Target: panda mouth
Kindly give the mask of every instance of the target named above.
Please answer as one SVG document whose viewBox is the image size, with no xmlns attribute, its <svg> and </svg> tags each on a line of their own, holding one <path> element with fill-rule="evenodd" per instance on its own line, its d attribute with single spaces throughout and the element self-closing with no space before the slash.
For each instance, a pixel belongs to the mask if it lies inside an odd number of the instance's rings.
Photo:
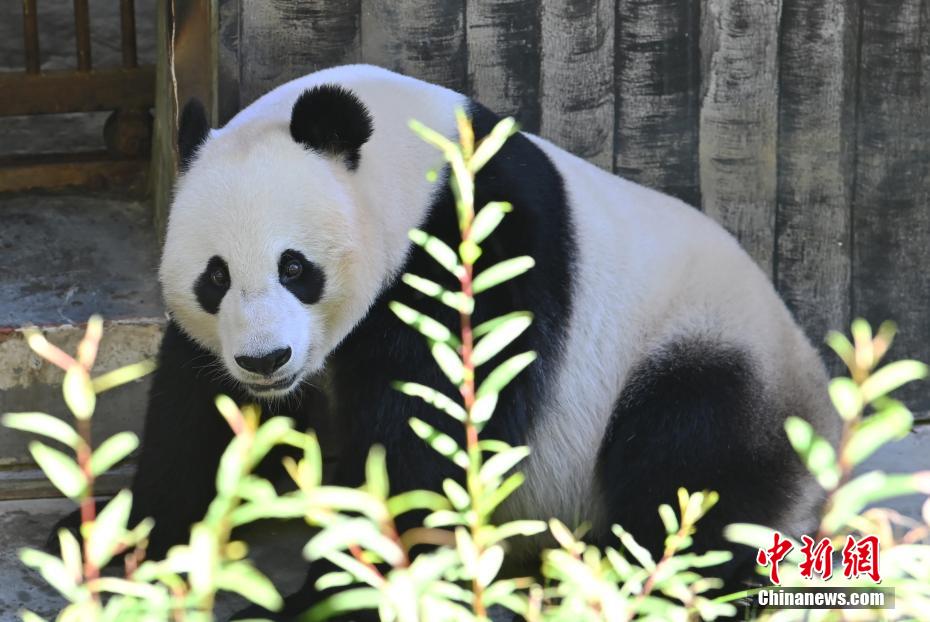
<svg viewBox="0 0 930 622">
<path fill-rule="evenodd" d="M 255 393 L 265 393 L 277 391 L 290 387 L 297 380 L 297 373 L 272 383 L 263 384 L 255 383 L 247 383 L 248 388 Z"/>
</svg>

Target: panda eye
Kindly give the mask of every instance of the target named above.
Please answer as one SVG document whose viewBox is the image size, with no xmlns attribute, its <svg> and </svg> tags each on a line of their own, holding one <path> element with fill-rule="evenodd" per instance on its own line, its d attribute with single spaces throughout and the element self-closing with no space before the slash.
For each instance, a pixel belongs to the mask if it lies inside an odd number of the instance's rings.
<svg viewBox="0 0 930 622">
<path fill-rule="evenodd" d="M 298 259 L 290 259 L 283 265 L 282 276 L 289 281 L 300 277 L 303 272 L 303 265 Z"/>
<path fill-rule="evenodd" d="M 223 288 L 227 287 L 229 284 L 229 277 L 225 269 L 221 268 L 215 268 L 210 274 L 210 279 L 212 283 L 218 287 Z"/>
</svg>

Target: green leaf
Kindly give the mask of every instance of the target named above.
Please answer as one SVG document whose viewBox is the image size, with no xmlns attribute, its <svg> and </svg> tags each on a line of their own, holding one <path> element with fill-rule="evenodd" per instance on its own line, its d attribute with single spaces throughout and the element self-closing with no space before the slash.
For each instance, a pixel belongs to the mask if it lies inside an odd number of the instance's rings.
<svg viewBox="0 0 930 622">
<path fill-rule="evenodd" d="M 32 412 L 10 413 L 3 415 L 2 422 L 6 427 L 45 436 L 62 443 L 75 450 L 81 442 L 80 436 L 71 426 L 56 417 L 44 413 Z"/>
<path fill-rule="evenodd" d="M 437 510 L 426 517 L 423 522 L 423 526 L 430 528 L 446 527 L 456 525 L 465 525 L 465 519 L 463 515 L 457 512 L 450 510 Z"/>
<path fill-rule="evenodd" d="M 31 455 L 54 486 L 67 497 L 73 500 L 79 500 L 86 488 L 86 479 L 75 461 L 65 454 L 38 441 L 33 441 L 28 444 Z"/>
<path fill-rule="evenodd" d="M 98 394 L 139 379 L 154 371 L 157 367 L 157 362 L 153 359 L 150 359 L 127 365 L 103 374 L 92 380 L 92 386 L 95 393 Z"/>
<path fill-rule="evenodd" d="M 913 417 L 909 410 L 898 402 L 894 402 L 875 414 L 865 419 L 856 428 L 843 449 L 844 458 L 850 465 L 854 466 L 859 464 L 871 455 L 880 447 L 894 440 L 904 438 L 910 430 L 913 422 Z"/>
<path fill-rule="evenodd" d="M 216 488 L 218 496 L 229 496 L 237 489 L 240 479 L 245 475 L 247 440 L 244 434 L 233 438 L 221 456 L 216 476 Z"/>
<path fill-rule="evenodd" d="M 737 544 L 742 544 L 752 549 L 763 549 L 772 546 L 773 531 L 771 527 L 765 527 L 748 523 L 733 523 L 723 528 L 723 536 L 728 540 Z M 795 564 L 799 563 L 804 559 L 801 555 L 801 545 L 789 536 L 785 539 L 793 545 L 785 558 L 786 561 Z"/>
<path fill-rule="evenodd" d="M 437 341 L 430 345 L 430 350 L 437 363 L 443 372 L 454 385 L 460 385 L 464 378 L 464 366 L 462 360 L 452 347 L 442 341 Z"/>
<path fill-rule="evenodd" d="M 125 458 L 138 447 L 139 443 L 137 436 L 131 432 L 120 432 L 107 439 L 93 452 L 90 463 L 92 473 L 96 476 L 103 474 L 113 466 Z"/>
<path fill-rule="evenodd" d="M 478 397 L 472 406 L 471 415 L 472 422 L 480 432 L 484 425 L 492 417 L 498 401 L 498 393 L 490 393 Z"/>
<path fill-rule="evenodd" d="M 840 415 L 846 421 L 853 421 L 861 412 L 864 404 L 860 390 L 858 385 L 850 378 L 841 377 L 831 380 L 829 387 L 829 394 L 834 407 Z"/>
<path fill-rule="evenodd" d="M 818 435 L 807 421 L 795 416 L 788 416 L 784 424 L 789 440 L 807 468 L 812 473 L 823 488 L 830 490 L 836 487 L 840 478 L 840 469 L 837 463 L 835 451 L 828 441 Z"/>
<path fill-rule="evenodd" d="M 461 292 L 451 292 L 433 281 L 408 273 L 401 277 L 403 282 L 412 288 L 428 296 L 437 300 L 461 313 L 469 314 L 473 312 L 474 306 L 474 301 L 466 296 Z"/>
<path fill-rule="evenodd" d="M 647 549 L 636 542 L 632 535 L 620 526 L 615 524 L 612 528 L 613 533 L 618 537 L 624 546 L 643 568 L 650 572 L 654 572 L 656 565 L 654 559 Z"/>
<path fill-rule="evenodd" d="M 371 587 L 360 587 L 340 591 L 313 606 L 301 619 L 305 622 L 319 622 L 330 619 L 347 612 L 371 609 L 377 609 L 381 601 L 381 590 Z"/>
<path fill-rule="evenodd" d="M 261 462 L 275 446 L 281 444 L 287 435 L 293 431 L 294 423 L 292 419 L 281 416 L 275 416 L 262 423 L 256 432 L 248 452 L 249 462 L 249 468 Z"/>
<path fill-rule="evenodd" d="M 487 486 L 493 486 L 503 478 L 503 476 L 529 455 L 530 451 L 529 447 L 522 446 L 518 447 L 514 447 L 506 451 L 498 453 L 487 460 L 487 461 L 482 467 L 479 474 L 480 480 Z"/>
<path fill-rule="evenodd" d="M 827 345 L 832 349 L 847 366 L 848 368 L 853 369 L 855 362 L 855 351 L 854 347 L 847 337 L 841 333 L 836 331 L 830 331 L 827 335 L 825 340 Z"/>
<path fill-rule="evenodd" d="M 496 367 L 481 384 L 476 394 L 477 397 L 480 398 L 491 393 L 498 394 L 522 371 L 535 360 L 537 356 L 536 352 L 529 351 L 513 356 Z"/>
<path fill-rule="evenodd" d="M 480 366 L 492 358 L 523 333 L 532 324 L 532 314 L 528 312 L 513 314 L 505 321 L 496 326 L 489 334 L 476 343 L 472 355 L 472 361 L 475 366 Z"/>
<path fill-rule="evenodd" d="M 460 243 L 458 253 L 464 265 L 473 265 L 480 258 L 482 251 L 479 245 L 470 239 L 466 239 Z"/>
<path fill-rule="evenodd" d="M 464 269 L 458 262 L 458 258 L 456 254 L 445 242 L 418 229 L 412 229 L 408 234 L 410 239 L 416 244 L 421 247 L 441 266 L 457 278 L 464 276 Z"/>
<path fill-rule="evenodd" d="M 74 534 L 69 530 L 64 528 L 60 528 L 57 533 L 59 542 L 60 555 L 63 563 L 70 574 L 74 577 L 82 576 L 83 570 L 83 562 L 81 546 Z"/>
<path fill-rule="evenodd" d="M 410 382 L 399 382 L 393 384 L 393 387 L 405 395 L 418 397 L 439 410 L 444 412 L 459 421 L 464 422 L 466 418 L 466 412 L 460 405 L 443 393 L 421 384 Z"/>
<path fill-rule="evenodd" d="M 410 326 L 432 341 L 447 343 L 458 346 L 458 341 L 452 334 L 450 330 L 435 320 L 401 303 L 395 301 L 389 303 L 389 307 L 402 321 Z"/>
<path fill-rule="evenodd" d="M 98 568 L 106 565 L 112 558 L 125 534 L 132 503 L 132 493 L 127 490 L 122 490 L 114 498 L 110 500 L 96 518 L 92 525 L 87 545 L 87 552 L 89 561 Z"/>
<path fill-rule="evenodd" d="M 513 117 L 507 117 L 498 122 L 489 134 L 483 138 L 469 161 L 469 168 L 473 173 L 477 173 L 502 147 L 508 138 L 518 131 L 518 127 L 516 122 Z"/>
<path fill-rule="evenodd" d="M 669 535 L 677 533 L 680 527 L 676 514 L 670 505 L 666 504 L 661 504 L 658 509 L 660 517 L 667 534 Z"/>
<path fill-rule="evenodd" d="M 33 549 L 21 549 L 19 553 L 20 560 L 27 566 L 38 571 L 48 584 L 54 588 L 70 601 L 74 602 L 79 601 L 85 590 L 76 584 L 75 577 L 68 572 L 62 560 L 46 553 Z"/>
<path fill-rule="evenodd" d="M 387 518 L 387 509 L 382 501 L 363 490 L 334 486 L 321 486 L 305 495 L 311 507 L 318 507 L 322 506 L 335 509 L 341 512 L 356 512 L 364 515 L 372 521 L 379 522 Z"/>
<path fill-rule="evenodd" d="M 481 323 L 473 329 L 473 334 L 476 339 L 491 332 L 499 326 L 515 317 L 521 317 L 529 312 L 523 311 L 515 311 L 491 319 Z"/>
<path fill-rule="evenodd" d="M 23 609 L 18 612 L 23 622 L 46 622 L 44 618 L 41 617 L 33 612 L 28 610 Z"/>
<path fill-rule="evenodd" d="M 239 561 L 224 565 L 217 574 L 217 588 L 239 594 L 251 602 L 273 611 L 279 611 L 283 605 L 283 600 L 271 581 L 249 563 L 245 561 Z"/>
<path fill-rule="evenodd" d="M 411 119 L 408 123 L 409 128 L 426 142 L 436 147 L 441 151 L 446 152 L 459 150 L 458 145 L 453 141 L 415 119 Z"/>
<path fill-rule="evenodd" d="M 481 506 L 482 512 L 486 517 L 492 515 L 497 506 L 505 500 L 524 482 L 525 476 L 520 472 L 515 472 L 506 479 L 499 487 L 488 492 L 483 500 Z"/>
<path fill-rule="evenodd" d="M 849 520 L 863 510 L 866 506 L 879 501 L 920 492 L 920 477 L 913 474 L 897 474 L 889 475 L 879 471 L 871 471 L 849 482 L 837 490 L 832 497 L 832 504 L 829 511 L 822 521 L 822 527 L 828 533 L 834 533 L 846 526 Z"/>
<path fill-rule="evenodd" d="M 506 214 L 512 211 L 512 205 L 507 202 L 490 202 L 476 214 L 471 227 L 469 238 L 477 244 L 483 242 L 498 226 Z"/>
<path fill-rule="evenodd" d="M 320 577 L 315 583 L 314 588 L 318 591 L 322 591 L 333 588 L 339 588 L 348 586 L 358 582 L 351 572 L 339 570 L 327 573 Z"/>
<path fill-rule="evenodd" d="M 927 365 L 917 361 L 909 360 L 903 360 L 891 363 L 877 370 L 865 380 L 861 386 L 861 392 L 865 401 L 870 403 L 909 382 L 926 378 L 930 369 Z"/>
<path fill-rule="evenodd" d="M 442 486 L 446 496 L 450 501 L 456 510 L 463 511 L 471 506 L 471 500 L 466 490 L 458 483 L 451 479 L 447 478 L 443 482 Z"/>
<path fill-rule="evenodd" d="M 217 538 L 210 525 L 202 522 L 193 525 L 191 529 L 190 542 L 187 554 L 184 558 L 189 575 L 189 582 L 192 590 L 195 594 L 202 595 L 210 592 L 216 578 L 215 574 L 217 563 Z M 169 560 L 171 557 L 171 550 L 169 550 Z"/>
<path fill-rule="evenodd" d="M 425 441 L 436 451 L 462 468 L 467 468 L 469 463 L 468 458 L 464 451 L 460 448 L 456 441 L 449 436 L 436 430 L 433 426 L 418 418 L 414 417 L 410 417 L 408 421 L 415 434 Z"/>
<path fill-rule="evenodd" d="M 535 264 L 534 258 L 527 256 L 521 256 L 502 261 L 484 270 L 474 278 L 472 285 L 472 290 L 474 294 L 478 294 L 506 281 L 510 280 L 530 270 Z"/>
<path fill-rule="evenodd" d="M 347 550 L 350 546 L 357 545 L 376 554 L 387 563 L 394 567 L 401 564 L 404 558 L 404 553 L 395 542 L 381 532 L 378 526 L 366 518 L 350 518 L 326 527 L 312 538 L 304 548 L 304 557 L 310 560 L 324 558 L 331 553 Z"/>
<path fill-rule="evenodd" d="M 73 365 L 66 371 L 62 387 L 64 399 L 69 408 L 76 418 L 80 420 L 85 420 L 90 418 L 95 410 L 96 398 L 90 378 L 86 370 L 81 365 Z"/>
<path fill-rule="evenodd" d="M 379 499 L 386 500 L 389 493 L 389 485 L 385 451 L 383 446 L 376 444 L 371 447 L 365 464 L 366 482 L 365 487 L 368 493 Z"/>
<path fill-rule="evenodd" d="M 486 549 L 481 555 L 478 560 L 476 578 L 479 584 L 483 587 L 487 587 L 496 577 L 501 567 L 504 557 L 504 552 L 502 547 L 495 545 Z"/>
<path fill-rule="evenodd" d="M 384 582 L 377 570 L 358 560 L 352 556 L 341 552 L 332 552 L 325 558 L 329 561 L 345 571 L 353 577 L 355 583 L 366 583 L 372 586 L 381 586 Z"/>
<path fill-rule="evenodd" d="M 469 531 L 464 527 L 457 527 L 454 532 L 455 538 L 456 548 L 463 566 L 465 577 L 471 578 L 476 576 L 479 551 L 471 537 Z"/>
<path fill-rule="evenodd" d="M 495 527 L 491 527 L 487 541 L 481 541 L 485 544 L 493 544 L 518 536 L 530 537 L 543 532 L 548 528 L 544 521 L 536 520 L 518 520 L 507 522 Z"/>
<path fill-rule="evenodd" d="M 416 510 L 429 510 L 433 511 L 444 510 L 451 508 L 449 501 L 446 497 L 433 491 L 423 490 L 412 490 L 394 496 L 387 500 L 387 504 L 388 510 L 392 517 L 396 517 L 408 512 Z"/>
</svg>

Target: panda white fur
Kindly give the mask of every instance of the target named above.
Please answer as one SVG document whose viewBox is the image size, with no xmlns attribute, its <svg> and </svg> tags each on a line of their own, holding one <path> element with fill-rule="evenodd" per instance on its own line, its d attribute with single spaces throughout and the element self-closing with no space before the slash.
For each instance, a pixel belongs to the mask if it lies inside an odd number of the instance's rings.
<svg viewBox="0 0 930 622">
<path fill-rule="evenodd" d="M 170 216 L 159 278 L 171 317 L 153 390 L 135 490 L 135 514 L 155 516 L 154 555 L 183 538 L 211 497 L 217 458 L 230 437 L 211 402 L 217 392 L 268 402 L 271 410 L 303 416 L 297 404 L 311 379 L 325 374 L 330 414 L 349 427 L 337 483 L 359 484 L 363 457 L 373 442 L 386 445 L 393 490 L 437 486 L 457 471 L 414 436 L 406 422 L 414 414 L 454 434 L 457 429 L 428 406 L 391 389 L 391 380 L 414 380 L 455 394 L 428 353 L 421 337 L 394 318 L 386 303 L 396 299 L 453 323 L 456 318 L 398 281 L 404 271 L 443 281 L 442 271 L 408 240 L 407 231 L 418 226 L 452 242 L 458 235 L 445 179 L 431 184 L 424 174 L 441 163 L 441 155 L 407 129 L 411 118 L 454 138 L 454 108 L 465 107 L 482 136 L 498 118 L 461 94 L 375 67 L 358 65 L 327 69 L 287 83 L 257 100 L 220 129 L 209 130 L 202 109 L 192 104 L 183 113 L 178 143 L 183 167 Z M 537 137 L 522 133 L 512 138 L 478 177 L 477 201 L 509 200 L 515 208 L 489 242 L 478 269 L 515 255 L 530 254 L 538 265 L 528 274 L 478 297 L 476 322 L 521 308 L 534 312 L 534 326 L 496 361 L 517 351 L 536 349 L 541 357 L 506 390 L 486 434 L 533 448 L 523 467 L 527 482 L 501 511 L 502 518 L 559 518 L 572 526 L 588 520 L 593 541 L 609 542 L 611 523 L 621 523 L 651 549 L 660 549 L 663 535 L 655 508 L 672 500 L 678 486 L 719 490 L 721 500 L 697 534 L 697 547 L 723 547 L 719 528 L 733 521 L 762 522 L 796 534 L 809 528 L 820 497 L 784 438 L 785 415 L 803 416 L 831 440 L 837 437 L 836 419 L 825 399 L 825 372 L 816 354 L 761 271 L 731 236 L 699 211 L 667 196 L 613 176 Z M 313 600 L 309 589 L 289 603 L 293 611 Z"/>
</svg>

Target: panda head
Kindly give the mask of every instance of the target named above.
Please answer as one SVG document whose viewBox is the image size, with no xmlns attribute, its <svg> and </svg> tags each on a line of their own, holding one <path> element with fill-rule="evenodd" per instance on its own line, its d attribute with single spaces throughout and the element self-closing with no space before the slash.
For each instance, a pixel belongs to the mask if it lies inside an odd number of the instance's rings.
<svg viewBox="0 0 930 622">
<path fill-rule="evenodd" d="M 268 110 L 244 124 L 211 131 L 203 107 L 196 101 L 187 104 L 180 118 L 178 142 L 181 172 L 169 219 L 159 278 L 170 313 L 185 333 L 217 356 L 226 373 L 258 397 L 284 396 L 322 367 L 326 356 L 362 316 L 371 302 L 371 274 L 366 273 L 366 224 L 353 178 L 362 166 L 361 149 L 374 131 L 367 107 L 352 93 L 336 85 L 322 85 L 304 91 L 287 111 Z"/>
</svg>

